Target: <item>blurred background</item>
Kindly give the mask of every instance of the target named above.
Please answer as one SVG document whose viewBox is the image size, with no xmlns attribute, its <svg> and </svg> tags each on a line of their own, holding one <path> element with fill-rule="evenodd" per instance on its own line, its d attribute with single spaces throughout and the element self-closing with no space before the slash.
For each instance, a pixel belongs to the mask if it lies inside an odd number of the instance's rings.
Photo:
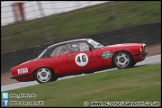
<svg viewBox="0 0 162 108">
<path fill-rule="evenodd" d="M 34 58 L 45 48 L 49 45 L 59 42 L 71 39 L 83 38 L 87 37 L 92 38 L 100 42 L 105 45 L 127 42 L 143 42 L 148 45 L 161 44 L 161 1 L 21 1 L 1 1 L 1 63 L 2 65 L 1 72 L 8 72 L 11 67 L 23 62 Z"/>
</svg>

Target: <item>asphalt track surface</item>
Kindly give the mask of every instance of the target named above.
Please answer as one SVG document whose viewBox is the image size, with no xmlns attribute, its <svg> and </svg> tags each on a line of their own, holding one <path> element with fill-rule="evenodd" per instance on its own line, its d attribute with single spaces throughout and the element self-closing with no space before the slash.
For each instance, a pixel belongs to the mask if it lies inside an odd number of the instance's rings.
<svg viewBox="0 0 162 108">
<path fill-rule="evenodd" d="M 16 89 L 25 87 L 30 86 L 37 85 L 38 84 L 37 81 L 34 81 L 30 82 L 23 82 L 7 85 L 1 86 L 1 92 L 4 91 Z M 140 62 L 139 62 L 134 66 L 141 66 L 146 65 L 157 64 L 161 63 L 161 55 L 162 54 L 158 55 L 147 57 L 146 58 L 144 61 Z M 88 74 L 82 74 L 80 75 L 76 75 L 64 77 L 57 79 L 60 80 L 61 80 L 75 77 L 87 75 Z M 111 68 L 113 69 L 108 69 L 96 72 L 95 73 L 95 74 L 98 73 L 109 71 L 118 69 L 116 68 Z"/>
</svg>

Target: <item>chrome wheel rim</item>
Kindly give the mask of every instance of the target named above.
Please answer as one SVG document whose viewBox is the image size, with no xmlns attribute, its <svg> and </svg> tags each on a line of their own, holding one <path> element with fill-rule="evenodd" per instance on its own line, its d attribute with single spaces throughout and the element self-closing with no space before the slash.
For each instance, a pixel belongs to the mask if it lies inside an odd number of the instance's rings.
<svg viewBox="0 0 162 108">
<path fill-rule="evenodd" d="M 119 53 L 115 59 L 115 62 L 117 66 L 121 68 L 126 68 L 124 67 L 128 66 L 129 62 L 129 58 L 127 54 L 121 53 L 120 54 Z"/>
<path fill-rule="evenodd" d="M 38 70 L 37 75 L 38 80 L 42 82 L 46 82 L 50 80 L 51 76 L 50 70 L 46 68 L 42 68 Z"/>
</svg>

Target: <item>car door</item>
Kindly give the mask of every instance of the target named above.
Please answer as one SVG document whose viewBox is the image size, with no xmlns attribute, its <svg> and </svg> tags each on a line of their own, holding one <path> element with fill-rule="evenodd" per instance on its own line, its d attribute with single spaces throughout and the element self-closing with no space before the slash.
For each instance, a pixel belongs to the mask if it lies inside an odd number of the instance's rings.
<svg viewBox="0 0 162 108">
<path fill-rule="evenodd" d="M 98 55 L 100 51 L 100 49 L 92 50 L 90 50 L 90 46 L 91 47 L 88 43 L 84 42 L 74 42 L 76 43 L 71 43 L 71 52 L 73 53 L 69 54 L 69 56 L 71 60 L 71 64 L 72 62 L 74 67 L 73 68 L 75 71 L 75 73 L 82 73 L 94 71 L 102 67 L 102 60 L 100 56 Z"/>
<path fill-rule="evenodd" d="M 70 58 L 71 53 L 69 48 L 69 44 L 62 44 L 64 45 L 60 45 L 53 49 L 53 51 L 51 51 L 50 55 L 51 59 L 50 57 L 51 64 L 52 64 L 55 71 L 55 74 L 59 75 L 57 76 L 62 76 L 69 75 L 75 72 L 75 69 L 72 68 L 74 68 L 74 64 L 72 60 Z"/>
</svg>

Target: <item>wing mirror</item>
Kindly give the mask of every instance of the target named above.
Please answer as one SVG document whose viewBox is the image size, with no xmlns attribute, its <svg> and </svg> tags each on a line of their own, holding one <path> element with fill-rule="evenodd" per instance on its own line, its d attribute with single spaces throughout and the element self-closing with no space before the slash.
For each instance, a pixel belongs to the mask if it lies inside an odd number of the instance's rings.
<svg viewBox="0 0 162 108">
<path fill-rule="evenodd" d="M 93 48 L 89 47 L 89 50 L 92 51 L 92 49 Z"/>
</svg>

